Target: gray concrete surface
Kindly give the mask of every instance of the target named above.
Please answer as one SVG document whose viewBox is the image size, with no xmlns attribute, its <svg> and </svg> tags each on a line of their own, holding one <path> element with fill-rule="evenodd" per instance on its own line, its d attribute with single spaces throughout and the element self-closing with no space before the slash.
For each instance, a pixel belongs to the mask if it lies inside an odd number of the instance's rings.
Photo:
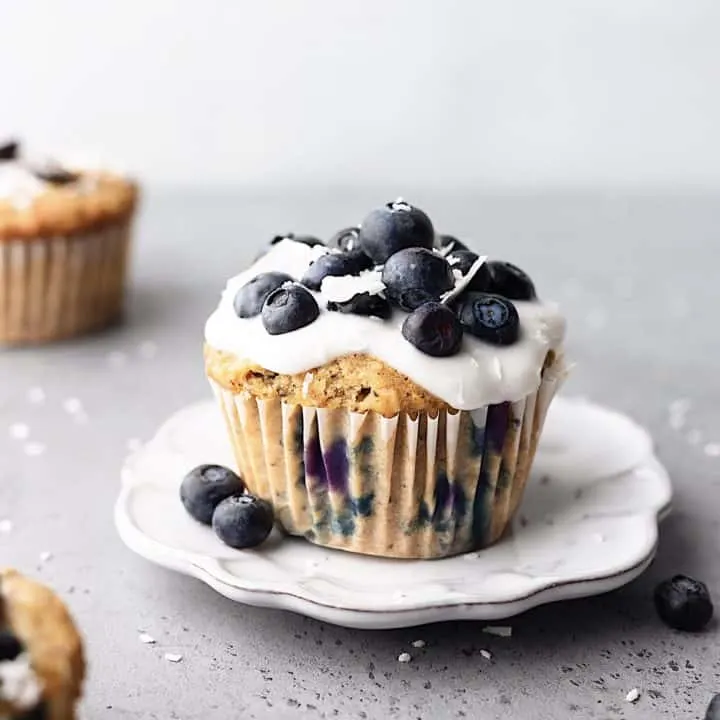
<svg viewBox="0 0 720 720">
<path fill-rule="evenodd" d="M 324 234 L 353 221 L 386 196 L 382 193 L 263 197 L 179 194 L 149 195 L 142 215 L 127 322 L 120 328 L 80 341 L 46 348 L 0 352 L 0 518 L 14 521 L 12 533 L 0 535 L 0 564 L 11 564 L 51 584 L 69 603 L 86 635 L 90 667 L 84 711 L 85 718 L 192 719 L 377 718 L 458 718 L 554 720 L 558 718 L 701 718 L 712 694 L 720 689 L 720 652 L 717 625 L 700 635 L 680 635 L 660 625 L 652 606 L 652 588 L 658 580 L 679 571 L 702 577 L 719 598 L 720 461 L 705 444 L 720 441 L 720 384 L 717 378 L 720 355 L 718 263 L 720 259 L 720 197 L 574 195 L 534 197 L 416 196 L 405 194 L 430 212 L 439 228 L 469 238 L 493 255 L 517 261 L 533 275 L 542 294 L 563 301 L 571 323 L 570 349 L 578 365 L 567 389 L 620 408 L 651 428 L 677 489 L 674 514 L 663 524 L 658 559 L 645 575 L 622 590 L 600 597 L 544 607 L 512 620 L 512 639 L 482 635 L 480 623 L 450 623 L 401 631 L 365 632 L 336 628 L 287 613 L 234 605 L 198 582 L 158 568 L 131 554 L 117 538 L 110 513 L 118 490 L 118 471 L 131 438 L 146 439 L 170 412 L 207 394 L 201 361 L 202 326 L 227 275 L 241 268 L 264 240 L 276 232 L 293 229 Z M 8 427 L 21 421 L 30 427 L 30 440 L 45 445 L 44 454 L 28 457 L 24 442 L 10 438 Z M 684 397 L 691 402 L 683 428 L 671 428 L 668 405 Z M 418 638 L 428 643 L 407 665 L 398 664 L 397 655 Z M 88 421 L 79 424 L 63 407 L 69 397 L 81 400 Z M 34 406 L 26 395 L 33 386 L 45 390 L 46 403 Z M 138 641 L 139 629 L 153 634 L 158 644 L 146 647 Z M 633 686 L 643 693 L 635 706 L 623 700 Z M 180 665 L 162 660 L 165 651 L 184 654 Z M 480 648 L 493 652 L 492 662 L 481 657 Z"/>
</svg>

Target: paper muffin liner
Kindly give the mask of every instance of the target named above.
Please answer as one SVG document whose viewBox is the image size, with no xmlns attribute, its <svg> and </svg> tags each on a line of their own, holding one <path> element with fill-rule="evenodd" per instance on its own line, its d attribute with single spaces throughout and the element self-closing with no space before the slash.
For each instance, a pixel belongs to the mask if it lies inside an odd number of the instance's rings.
<svg viewBox="0 0 720 720">
<path fill-rule="evenodd" d="M 0 344 L 15 345 L 38 343 L 70 337 L 106 327 L 119 319 L 122 313 L 124 290 L 130 243 L 132 217 L 128 217 L 119 223 L 86 233 L 28 239 L 0 240 Z"/>
<path fill-rule="evenodd" d="M 544 371 L 539 389 L 518 402 L 505 402 L 474 411 L 440 412 L 437 416 L 400 414 L 388 419 L 374 412 L 364 413 L 290 405 L 277 400 L 260 400 L 247 393 L 233 393 L 210 380 L 227 424 L 237 464 L 249 490 L 273 503 L 279 524 L 290 534 L 304 537 L 313 543 L 363 554 L 402 558 L 430 558 L 445 557 L 485 547 L 502 537 L 520 503 L 549 405 L 564 374 L 562 359 L 559 355 Z"/>
</svg>

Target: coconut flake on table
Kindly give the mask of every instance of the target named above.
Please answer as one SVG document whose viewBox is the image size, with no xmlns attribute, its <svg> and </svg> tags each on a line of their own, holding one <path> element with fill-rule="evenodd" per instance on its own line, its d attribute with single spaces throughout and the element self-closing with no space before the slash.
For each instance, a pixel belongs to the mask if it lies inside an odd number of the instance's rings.
<svg viewBox="0 0 720 720">
<path fill-rule="evenodd" d="M 484 633 L 495 636 L 500 637 L 507 638 L 512 636 L 512 626 L 487 626 L 482 629 Z"/>
<path fill-rule="evenodd" d="M 323 278 L 320 291 L 324 299 L 329 302 L 345 302 L 351 300 L 354 296 L 365 293 L 376 296 L 385 290 L 385 285 L 382 281 L 382 270 L 372 269 L 362 272 L 358 275 L 330 276 Z"/>
<path fill-rule="evenodd" d="M 178 663 L 182 661 L 183 657 L 181 654 L 171 653 L 165 653 L 164 659 L 172 663 Z"/>
<path fill-rule="evenodd" d="M 409 663 L 412 659 L 411 655 L 407 652 L 403 652 L 397 658 L 398 662 L 403 663 Z"/>
<path fill-rule="evenodd" d="M 412 642 L 412 646 L 419 649 L 423 648 L 426 646 L 426 642 L 423 640 L 419 639 Z"/>
<path fill-rule="evenodd" d="M 139 641 L 143 644 L 155 644 L 156 642 L 155 638 L 146 632 L 141 632 L 138 637 Z"/>
<path fill-rule="evenodd" d="M 640 691 L 636 688 L 632 688 L 626 695 L 625 700 L 630 703 L 635 703 L 639 699 L 640 695 Z"/>
</svg>

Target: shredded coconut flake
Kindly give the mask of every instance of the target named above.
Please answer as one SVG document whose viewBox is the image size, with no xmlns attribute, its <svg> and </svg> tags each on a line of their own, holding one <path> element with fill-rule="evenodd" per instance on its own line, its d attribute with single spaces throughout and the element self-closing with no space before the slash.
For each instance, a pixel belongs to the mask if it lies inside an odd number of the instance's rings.
<svg viewBox="0 0 720 720">
<path fill-rule="evenodd" d="M 402 652 L 398 657 L 398 662 L 403 663 L 409 663 L 412 659 L 411 655 L 406 652 Z"/>
<path fill-rule="evenodd" d="M 156 642 L 155 638 L 150 635 L 151 634 L 145 633 L 140 633 L 139 638 L 138 636 L 139 641 L 143 644 L 155 644 Z"/>
<path fill-rule="evenodd" d="M 412 646 L 419 649 L 423 648 L 426 646 L 426 642 L 423 640 L 419 639 L 412 642 Z"/>
<path fill-rule="evenodd" d="M 40 387 L 33 387 L 28 390 L 27 395 L 27 399 L 31 404 L 40 405 L 44 403 L 46 399 L 46 395 L 44 390 Z"/>
<path fill-rule="evenodd" d="M 29 442 L 24 445 L 24 451 L 27 456 L 34 457 L 40 456 L 44 453 L 46 449 L 45 445 L 39 442 Z"/>
<path fill-rule="evenodd" d="M 481 649 L 480 651 L 480 655 L 485 659 L 489 661 L 490 660 L 492 660 L 492 656 L 493 657 L 491 652 L 485 649 Z"/>
<path fill-rule="evenodd" d="M 640 691 L 636 688 L 632 688 L 626 695 L 625 700 L 630 703 L 636 703 L 640 696 Z"/>
<path fill-rule="evenodd" d="M 53 558 L 53 554 L 49 551 L 45 551 L 40 554 L 40 561 L 44 563 L 47 562 Z"/>
<path fill-rule="evenodd" d="M 28 425 L 24 423 L 18 422 L 10 425 L 9 430 L 9 434 L 12 439 L 19 440 L 24 440 L 28 438 L 30 434 L 30 429 Z"/>
<path fill-rule="evenodd" d="M 499 637 L 507 638 L 512 636 L 512 627 L 508 626 L 485 626 L 482 631 L 487 634 Z"/>
<path fill-rule="evenodd" d="M 165 653 L 164 658 L 169 662 L 174 663 L 178 663 L 182 661 L 183 657 L 181 654 L 169 653 Z"/>
</svg>

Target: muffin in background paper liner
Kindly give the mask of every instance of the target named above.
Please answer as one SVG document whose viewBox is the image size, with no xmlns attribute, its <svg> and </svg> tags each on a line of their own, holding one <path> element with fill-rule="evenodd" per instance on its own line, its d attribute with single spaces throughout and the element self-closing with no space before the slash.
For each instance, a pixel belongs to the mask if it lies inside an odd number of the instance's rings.
<svg viewBox="0 0 720 720">
<path fill-rule="evenodd" d="M 442 410 L 435 415 L 401 413 L 389 419 L 375 412 L 360 413 L 341 409 L 316 408 L 283 403 L 280 398 L 263 400 L 244 392 L 237 393 L 211 382 L 226 421 L 238 467 L 250 491 L 271 501 L 280 524 L 288 534 L 302 536 L 317 544 L 364 554 L 401 558 L 440 558 L 486 547 L 499 539 L 508 527 L 521 501 L 548 407 L 565 372 L 561 354 L 548 362 L 538 391 L 517 402 L 496 404 L 476 411 Z"/>
<path fill-rule="evenodd" d="M 23 157 L 18 146 L 11 143 L 0 147 L 0 345 L 24 345 L 68 338 L 104 328 L 119 320 L 122 314 L 132 228 L 138 193 L 134 183 L 117 175 L 99 172 L 71 171 L 56 165 L 38 165 Z"/>
</svg>

